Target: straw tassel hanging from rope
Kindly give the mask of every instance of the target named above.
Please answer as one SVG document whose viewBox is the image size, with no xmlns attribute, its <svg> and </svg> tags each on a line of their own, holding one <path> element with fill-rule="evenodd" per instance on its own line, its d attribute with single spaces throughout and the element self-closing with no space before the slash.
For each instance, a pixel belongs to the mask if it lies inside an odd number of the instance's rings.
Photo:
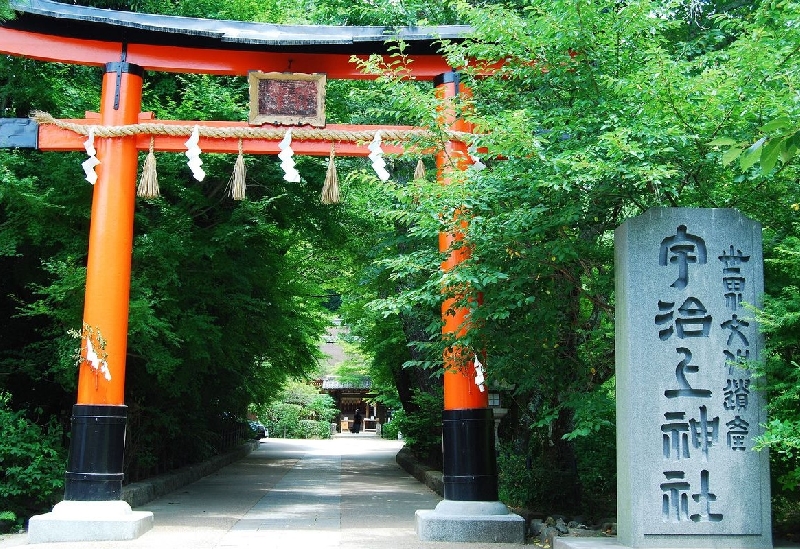
<svg viewBox="0 0 800 549">
<path fill-rule="evenodd" d="M 242 139 L 239 139 L 238 144 L 238 156 L 235 162 L 233 173 L 229 182 L 231 197 L 235 200 L 243 200 L 245 197 L 246 183 L 245 185 L 246 169 L 243 154 L 243 146 Z"/>
<path fill-rule="evenodd" d="M 426 169 L 424 163 L 420 157 L 416 166 L 413 177 L 414 181 L 424 180 L 426 176 Z"/>
<path fill-rule="evenodd" d="M 321 202 L 327 205 L 339 203 L 339 197 L 338 176 L 334 160 L 335 154 L 335 147 L 332 145 L 325 179 L 321 194 Z"/>
<path fill-rule="evenodd" d="M 154 136 L 151 135 L 149 151 L 146 157 L 142 170 L 141 178 L 137 190 L 137 195 L 142 198 L 156 198 L 160 196 L 160 192 L 158 183 L 156 165 L 156 160 L 154 154 Z"/>
</svg>

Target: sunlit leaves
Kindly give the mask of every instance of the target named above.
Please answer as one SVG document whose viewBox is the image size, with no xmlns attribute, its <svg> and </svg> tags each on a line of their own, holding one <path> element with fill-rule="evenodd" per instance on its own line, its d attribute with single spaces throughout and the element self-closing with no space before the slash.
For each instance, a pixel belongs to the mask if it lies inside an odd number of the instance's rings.
<svg viewBox="0 0 800 549">
<path fill-rule="evenodd" d="M 737 142 L 733 139 L 725 137 L 716 139 L 710 142 L 710 145 L 730 147 L 722 153 L 722 163 L 727 166 L 738 159 L 740 170 L 745 171 L 760 162 L 761 173 L 766 176 L 772 172 L 780 160 L 782 164 L 788 163 L 795 157 L 800 146 L 800 128 L 795 125 L 789 117 L 783 116 L 770 121 L 758 129 L 766 135 L 751 144 Z"/>
</svg>

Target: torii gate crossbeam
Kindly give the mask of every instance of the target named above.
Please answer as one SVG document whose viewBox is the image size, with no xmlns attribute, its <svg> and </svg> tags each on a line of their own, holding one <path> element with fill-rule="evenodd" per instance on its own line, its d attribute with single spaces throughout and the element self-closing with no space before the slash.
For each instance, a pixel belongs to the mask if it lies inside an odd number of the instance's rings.
<svg viewBox="0 0 800 549">
<path fill-rule="evenodd" d="M 286 72 L 289 68 L 294 72 L 312 73 L 316 72 L 325 73 L 332 79 L 375 80 L 379 75 L 363 73 L 348 54 L 330 54 L 259 52 L 254 51 L 236 52 L 220 49 L 201 50 L 186 47 L 127 44 L 127 61 L 138 65 L 149 71 L 238 76 L 245 76 L 254 66 L 265 72 Z M 111 43 L 97 40 L 56 37 L 44 38 L 39 34 L 0 27 L 0 51 L 8 55 L 23 56 L 42 61 L 97 66 L 102 66 L 111 59 L 118 59 L 124 48 L 123 42 Z M 452 69 L 440 56 L 414 56 L 413 76 L 428 79 Z M 368 56 L 356 55 L 355 59 L 366 60 Z"/>
<path fill-rule="evenodd" d="M 315 156 L 328 156 L 333 145 L 337 156 L 365 157 L 369 155 L 368 143 L 322 139 L 307 140 L 294 138 L 292 148 L 296 155 Z M 37 149 L 44 151 L 83 151 L 85 138 L 83 134 L 51 124 L 38 125 Z M 373 134 L 379 130 L 386 132 L 409 132 L 419 129 L 411 126 L 361 125 L 330 124 L 325 127 L 328 132 L 346 134 L 358 133 Z M 199 146 L 204 153 L 235 153 L 239 151 L 238 138 L 217 138 L 200 136 Z M 276 155 L 281 152 L 278 146 L 280 139 L 242 138 L 242 150 L 243 154 L 259 154 Z M 238 128 L 245 130 L 252 126 L 245 122 L 209 121 L 190 121 L 158 120 L 158 124 L 168 126 L 233 129 Z M 153 147 L 154 151 L 180 153 L 186 150 L 186 136 L 153 135 Z M 75 124 L 89 128 L 100 123 L 99 113 L 88 113 L 85 119 L 64 119 L 58 121 L 71 125 Z M 138 151 L 149 151 L 151 135 L 141 134 L 133 138 Z M 381 149 L 388 154 L 402 154 L 406 149 L 402 146 L 384 142 Z M 138 122 L 153 122 L 150 113 L 139 113 Z M 260 128 L 271 128 L 284 133 L 287 128 L 276 126 L 260 126 Z"/>
</svg>

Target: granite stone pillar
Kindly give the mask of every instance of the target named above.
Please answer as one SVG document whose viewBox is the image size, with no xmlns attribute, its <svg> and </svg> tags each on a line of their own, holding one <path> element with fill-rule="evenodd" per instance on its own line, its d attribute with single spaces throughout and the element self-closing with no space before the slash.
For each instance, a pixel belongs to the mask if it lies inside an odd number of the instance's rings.
<svg viewBox="0 0 800 549">
<path fill-rule="evenodd" d="M 763 263 L 760 225 L 731 209 L 658 208 L 625 222 L 615 232 L 618 509 L 618 542 L 629 547 L 702 548 L 772 548 L 768 453 L 753 451 L 753 438 L 761 434 L 766 415 L 757 379 L 746 364 L 759 358 L 762 344 L 752 307 L 759 304 L 763 290 Z"/>
</svg>

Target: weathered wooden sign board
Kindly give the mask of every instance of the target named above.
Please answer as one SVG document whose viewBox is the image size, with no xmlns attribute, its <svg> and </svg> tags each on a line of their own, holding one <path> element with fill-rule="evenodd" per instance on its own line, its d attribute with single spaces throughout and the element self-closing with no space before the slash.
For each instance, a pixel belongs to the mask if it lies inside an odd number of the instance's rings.
<svg viewBox="0 0 800 549">
<path fill-rule="evenodd" d="M 250 104 L 249 123 L 253 125 L 271 124 L 286 125 L 309 125 L 317 127 L 325 127 L 325 92 L 326 76 L 322 74 L 305 74 L 250 71 L 249 76 Z"/>
</svg>

